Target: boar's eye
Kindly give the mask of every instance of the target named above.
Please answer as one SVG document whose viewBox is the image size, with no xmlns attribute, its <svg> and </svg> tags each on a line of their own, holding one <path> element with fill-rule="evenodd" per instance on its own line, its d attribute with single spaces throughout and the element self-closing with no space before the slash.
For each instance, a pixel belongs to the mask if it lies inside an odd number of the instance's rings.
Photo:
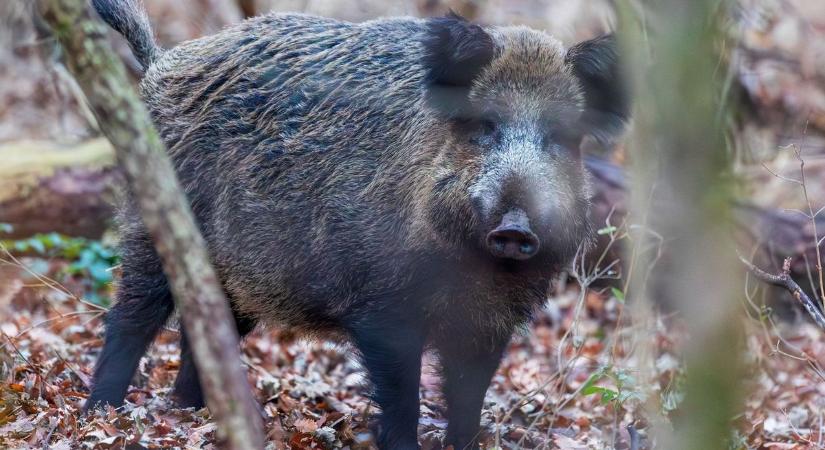
<svg viewBox="0 0 825 450">
<path fill-rule="evenodd" d="M 468 117 L 454 120 L 458 128 L 467 135 L 471 143 L 480 144 L 486 141 L 495 140 L 500 134 L 500 119 L 493 115 L 475 115 L 472 117 Z"/>
<path fill-rule="evenodd" d="M 478 125 L 480 132 L 486 136 L 492 136 L 496 134 L 498 130 L 498 124 L 494 119 L 490 118 L 481 118 Z"/>
<path fill-rule="evenodd" d="M 576 156 L 581 153 L 581 144 L 583 137 L 581 133 L 575 130 L 555 130 L 545 135 L 545 149 L 555 145 Z"/>
</svg>

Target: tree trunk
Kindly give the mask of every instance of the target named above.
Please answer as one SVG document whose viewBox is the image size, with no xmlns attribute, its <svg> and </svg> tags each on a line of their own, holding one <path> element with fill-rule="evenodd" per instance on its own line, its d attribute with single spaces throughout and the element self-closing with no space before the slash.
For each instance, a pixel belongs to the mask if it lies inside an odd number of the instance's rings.
<svg viewBox="0 0 825 450">
<path fill-rule="evenodd" d="M 231 313 L 186 200 L 179 186 L 172 165 L 143 105 L 127 78 L 125 68 L 106 40 L 106 28 L 90 11 L 86 0 L 41 0 L 41 11 L 65 50 L 68 67 L 84 92 L 103 132 L 113 144 L 117 158 L 141 212 L 143 222 L 151 235 L 161 259 L 194 354 L 209 409 L 217 423 L 219 435 L 230 449 L 263 449 L 262 423 L 252 398 L 245 371 L 240 362 L 237 333 Z"/>
<path fill-rule="evenodd" d="M 723 117 L 717 73 L 725 74 L 716 46 L 727 3 L 713 0 L 665 0 L 657 2 L 619 2 L 625 50 L 633 55 L 628 68 L 635 69 L 632 79 L 637 101 L 634 113 L 634 134 L 630 146 L 633 171 L 633 224 L 649 225 L 648 216 L 660 219 L 655 229 L 664 239 L 670 259 L 657 274 L 667 280 L 669 293 L 689 334 L 689 339 L 680 347 L 686 362 L 685 400 L 671 432 L 664 426 L 656 431 L 658 448 L 679 450 L 725 448 L 732 429 L 732 419 L 741 406 L 742 362 L 737 343 L 742 339 L 741 322 L 744 270 L 737 258 L 732 236 L 733 211 L 731 166 L 725 146 Z M 668 206 L 668 215 L 656 215 L 656 198 Z M 637 278 L 630 296 L 644 289 L 644 280 Z M 644 14 L 633 11 L 641 3 L 645 8 Z"/>
<path fill-rule="evenodd" d="M 4 163 L 0 167 L 0 223 L 12 224 L 13 232 L 3 234 L 2 239 L 12 239 L 30 236 L 37 233 L 56 232 L 72 236 L 99 238 L 109 225 L 114 212 L 115 187 L 119 172 L 116 167 L 115 156 L 110 144 L 103 138 L 64 148 L 50 142 L 20 141 L 0 145 L 0 157 Z"/>
</svg>

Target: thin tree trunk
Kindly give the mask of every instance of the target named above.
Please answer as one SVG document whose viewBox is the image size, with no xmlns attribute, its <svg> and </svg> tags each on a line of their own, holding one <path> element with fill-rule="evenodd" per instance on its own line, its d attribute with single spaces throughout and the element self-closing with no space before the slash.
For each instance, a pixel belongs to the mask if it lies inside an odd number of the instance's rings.
<svg viewBox="0 0 825 450">
<path fill-rule="evenodd" d="M 86 0 L 42 0 L 40 6 L 44 17 L 54 30 L 66 53 L 67 65 L 84 92 L 98 120 L 101 129 L 115 146 L 117 159 L 124 171 L 130 188 L 139 206 L 143 220 L 152 237 L 170 283 L 185 328 L 191 343 L 209 409 L 218 425 L 219 433 L 230 449 L 262 449 L 263 445 L 262 422 L 253 401 L 245 372 L 240 362 L 237 332 L 234 327 L 231 313 L 186 200 L 179 187 L 174 171 L 146 110 L 128 81 L 124 67 L 105 39 L 106 27 L 91 13 Z"/>
</svg>

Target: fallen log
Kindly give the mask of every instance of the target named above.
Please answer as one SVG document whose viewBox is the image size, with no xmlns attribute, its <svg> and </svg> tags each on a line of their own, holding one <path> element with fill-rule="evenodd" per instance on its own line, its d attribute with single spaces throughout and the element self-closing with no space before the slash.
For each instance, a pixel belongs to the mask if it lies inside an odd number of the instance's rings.
<svg viewBox="0 0 825 450">
<path fill-rule="evenodd" d="M 733 205 L 734 239 L 740 249 L 753 257 L 753 262 L 759 266 L 777 272 L 781 271 L 786 258 L 792 258 L 789 274 L 797 280 L 807 280 L 810 273 L 815 270 L 817 237 L 810 219 L 798 211 L 791 211 L 775 208 L 765 208 L 742 201 Z M 592 213 L 597 227 L 605 227 L 609 216 L 612 225 L 621 225 L 627 216 L 628 208 L 628 198 L 626 173 L 623 168 L 601 158 L 591 157 L 586 160 L 586 164 L 593 176 L 593 185 L 594 191 Z M 669 205 L 662 201 L 653 201 L 651 216 L 655 231 L 656 217 L 669 214 Z M 816 221 L 820 241 L 825 228 L 825 214 L 820 214 Z M 596 250 L 593 254 L 600 253 L 610 240 L 604 235 L 600 235 Z M 611 252 L 617 259 L 620 254 L 619 248 Z M 820 251 L 825 251 L 825 243 L 819 242 Z"/>
<path fill-rule="evenodd" d="M 119 172 L 115 166 L 114 153 L 109 142 L 101 138 L 68 147 L 49 142 L 37 141 L 18 141 L 0 145 L 0 223 L 12 224 L 12 232 L 3 234 L 2 239 L 26 237 L 38 233 L 56 231 L 67 235 L 98 238 L 110 224 L 114 211 L 114 199 Z"/>
<path fill-rule="evenodd" d="M 748 256 L 742 269 L 747 269 L 757 280 L 767 283 L 769 288 L 765 301 L 779 316 L 791 320 L 800 319 L 800 311 L 805 311 L 818 326 L 825 326 L 825 318 L 819 293 L 817 266 L 817 240 L 821 254 L 825 249 L 822 233 L 825 228 L 825 215 L 818 214 L 815 228 L 809 217 L 800 211 L 761 207 L 745 202 L 736 202 L 732 208 L 732 238 L 740 251 Z M 594 191 L 592 213 L 597 227 L 616 226 L 626 225 L 628 205 L 626 174 L 621 167 L 599 158 L 590 158 L 585 162 L 593 175 Z M 651 294 L 657 304 L 666 309 L 672 308 L 671 295 L 672 284 L 663 274 L 662 268 L 672 263 L 674 257 L 668 247 L 673 241 L 672 237 L 662 243 L 661 256 L 650 274 Z M 607 234 L 598 235 L 596 248 L 588 254 L 591 267 L 602 253 L 607 253 L 602 265 L 618 260 L 617 270 L 621 273 L 622 258 L 626 253 L 625 241 L 620 241 L 609 248 L 610 240 Z M 654 232 L 658 221 L 672 212 L 673 206 L 661 198 L 654 197 L 650 215 L 650 225 Z M 622 286 L 615 280 L 604 280 L 607 285 Z"/>
</svg>

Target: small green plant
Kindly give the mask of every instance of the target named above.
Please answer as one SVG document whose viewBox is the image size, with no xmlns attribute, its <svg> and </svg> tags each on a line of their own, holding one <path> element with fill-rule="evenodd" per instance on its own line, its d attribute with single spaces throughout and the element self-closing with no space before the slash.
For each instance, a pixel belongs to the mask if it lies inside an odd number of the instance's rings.
<svg viewBox="0 0 825 450">
<path fill-rule="evenodd" d="M 623 291 L 615 287 L 611 287 L 611 292 L 614 297 L 620 303 L 624 304 L 625 302 L 625 295 Z"/>
<path fill-rule="evenodd" d="M 77 277 L 83 280 L 86 290 L 84 297 L 88 300 L 105 306 L 108 302 L 108 298 L 100 294 L 112 281 L 112 268 L 119 263 L 119 257 L 112 247 L 100 241 L 77 237 L 69 237 L 56 233 L 44 233 L 22 239 L 10 240 L 0 240 L 0 244 L 6 249 L 11 252 L 32 254 L 46 258 L 55 257 L 62 258 L 70 262 L 63 271 L 63 275 Z M 7 224 L 0 224 L 0 232 L 6 233 L 12 231 L 11 227 Z"/>
<path fill-rule="evenodd" d="M 598 230 L 597 229 L 597 234 L 600 235 L 612 235 L 618 230 L 617 226 L 609 225 L 605 227 Z"/>
<path fill-rule="evenodd" d="M 616 410 L 623 408 L 625 403 L 631 400 L 644 401 L 645 397 L 634 377 L 630 374 L 628 370 L 609 366 L 602 366 L 588 378 L 580 390 L 583 395 L 591 395 L 600 394 L 602 404 L 612 404 Z M 608 387 L 596 384 L 603 380 L 608 380 L 612 382 L 613 387 Z"/>
</svg>

